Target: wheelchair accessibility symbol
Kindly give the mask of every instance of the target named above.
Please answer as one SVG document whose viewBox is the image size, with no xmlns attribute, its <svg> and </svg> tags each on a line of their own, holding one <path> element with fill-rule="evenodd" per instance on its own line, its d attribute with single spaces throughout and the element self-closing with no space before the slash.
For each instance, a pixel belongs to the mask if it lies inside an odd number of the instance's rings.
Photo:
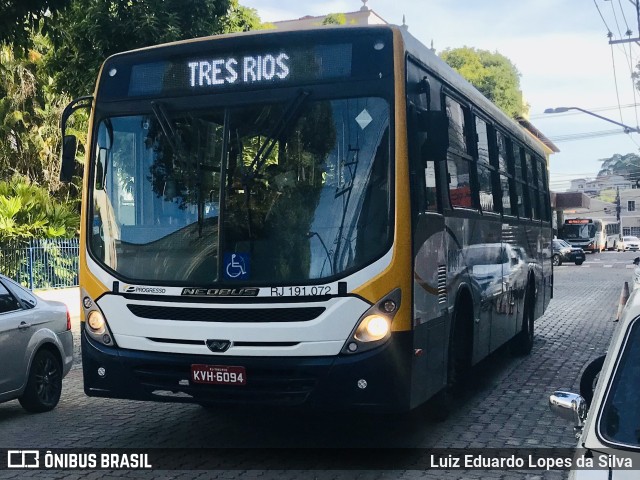
<svg viewBox="0 0 640 480">
<path fill-rule="evenodd" d="M 237 280 L 244 280 L 249 278 L 250 270 L 249 254 L 243 253 L 225 253 L 224 255 L 225 275 L 226 279 Z"/>
</svg>

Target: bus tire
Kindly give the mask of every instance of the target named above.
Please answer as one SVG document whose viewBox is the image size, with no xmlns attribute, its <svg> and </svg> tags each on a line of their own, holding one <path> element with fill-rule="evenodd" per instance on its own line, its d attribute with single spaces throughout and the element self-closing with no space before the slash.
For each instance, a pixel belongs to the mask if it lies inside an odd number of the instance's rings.
<svg viewBox="0 0 640 480">
<path fill-rule="evenodd" d="M 473 311 L 471 295 L 466 291 L 461 293 L 456 305 L 453 317 L 452 337 L 450 342 L 449 351 L 449 357 L 447 371 L 448 386 L 452 388 L 457 388 L 462 386 L 471 367 L 471 361 L 473 345 Z"/>
<path fill-rule="evenodd" d="M 511 350 L 514 355 L 521 356 L 528 355 L 532 349 L 534 341 L 534 315 L 533 308 L 535 304 L 535 296 L 533 292 L 533 280 L 530 281 L 525 297 L 523 314 L 523 318 L 521 330 L 514 338 L 512 342 L 512 348 Z"/>
<path fill-rule="evenodd" d="M 455 307 L 452 319 L 452 331 L 449 346 L 447 370 L 447 383 L 443 389 L 434 396 L 430 402 L 429 417 L 436 422 L 445 421 L 450 415 L 456 393 L 463 387 L 466 377 L 470 370 L 473 341 L 473 322 L 472 299 L 468 291 L 463 291 L 459 297 Z"/>
</svg>

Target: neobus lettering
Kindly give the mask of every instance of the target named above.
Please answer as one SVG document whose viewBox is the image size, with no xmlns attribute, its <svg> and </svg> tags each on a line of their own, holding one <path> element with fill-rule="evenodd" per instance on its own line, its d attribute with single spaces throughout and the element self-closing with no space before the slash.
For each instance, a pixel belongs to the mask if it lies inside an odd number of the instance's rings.
<svg viewBox="0 0 640 480">
<path fill-rule="evenodd" d="M 221 85 L 225 83 L 234 84 L 241 78 L 242 83 L 248 83 L 271 80 L 275 78 L 284 79 L 288 77 L 290 70 L 287 63 L 289 56 L 284 52 L 276 56 L 269 54 L 243 57 L 240 62 L 234 57 L 208 60 L 192 61 L 187 64 L 190 71 L 189 83 L 191 87 Z M 242 68 L 242 77 L 238 71 L 239 64 Z"/>
</svg>

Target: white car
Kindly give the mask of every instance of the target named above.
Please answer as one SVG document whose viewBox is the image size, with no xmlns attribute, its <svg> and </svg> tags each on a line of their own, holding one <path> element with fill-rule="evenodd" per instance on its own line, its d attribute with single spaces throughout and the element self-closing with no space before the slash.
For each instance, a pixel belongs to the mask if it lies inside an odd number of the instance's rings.
<svg viewBox="0 0 640 480">
<path fill-rule="evenodd" d="M 63 303 L 45 300 L 36 296 L 30 291 L 4 276 L 0 275 L 0 403 L 17 398 L 24 409 L 30 412 L 43 412 L 51 410 L 58 404 L 62 388 L 62 379 L 70 371 L 73 361 L 73 342 L 70 317 L 67 307 Z"/>
<path fill-rule="evenodd" d="M 640 240 L 638 237 L 634 236 L 625 236 L 623 237 L 624 249 L 626 251 L 636 251 L 640 250 Z"/>
<path fill-rule="evenodd" d="M 555 392 L 549 399 L 550 408 L 558 415 L 573 421 L 578 439 L 578 449 L 572 465 L 591 462 L 591 469 L 572 469 L 568 479 L 579 480 L 628 480 L 640 478 L 640 289 L 636 289 L 630 296 L 615 330 L 607 355 L 594 360 L 585 370 L 580 381 L 581 394 L 562 391 Z"/>
</svg>

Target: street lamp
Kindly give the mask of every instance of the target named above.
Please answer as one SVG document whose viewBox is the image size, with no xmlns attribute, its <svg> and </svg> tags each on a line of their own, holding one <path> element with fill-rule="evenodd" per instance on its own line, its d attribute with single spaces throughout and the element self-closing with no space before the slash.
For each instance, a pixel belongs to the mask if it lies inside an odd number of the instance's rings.
<svg viewBox="0 0 640 480">
<path fill-rule="evenodd" d="M 563 113 L 572 110 L 577 110 L 586 114 L 596 117 L 600 119 L 617 125 L 623 128 L 625 133 L 632 133 L 630 132 L 640 133 L 640 129 L 637 127 L 631 127 L 622 123 L 616 121 L 597 114 L 593 112 L 577 107 L 558 107 L 556 108 L 549 108 L 544 110 L 544 114 L 548 114 Z"/>
</svg>

